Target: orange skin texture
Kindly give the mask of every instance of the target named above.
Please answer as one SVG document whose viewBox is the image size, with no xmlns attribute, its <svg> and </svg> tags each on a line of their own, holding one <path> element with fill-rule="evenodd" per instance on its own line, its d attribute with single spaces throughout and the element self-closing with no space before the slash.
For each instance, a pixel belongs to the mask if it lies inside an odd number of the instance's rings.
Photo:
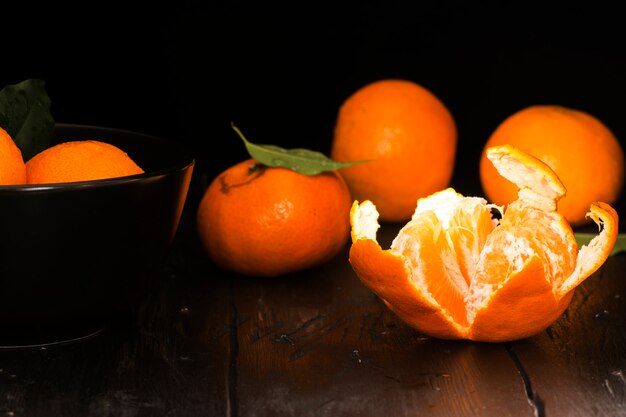
<svg viewBox="0 0 626 417">
<path fill-rule="evenodd" d="M 445 187 L 450 183 L 453 172 L 457 142 L 457 129 L 451 113 L 439 98 L 423 87 L 413 82 L 405 80 L 381 80 L 362 87 L 344 101 L 339 110 L 330 156 L 337 161 L 347 161 L 366 160 L 371 161 L 342 169 L 342 173 L 351 190 L 353 198 L 361 201 L 367 199 L 375 203 L 379 211 L 381 220 L 393 222 L 410 219 L 417 200 Z"/>
<path fill-rule="evenodd" d="M 83 141 L 71 141 L 59 144 L 44 150 L 31 158 L 26 164 L 26 177 L 29 184 L 61 183 L 96 180 L 140 174 L 144 172 L 124 151 L 110 144 L 93 140 L 85 140 Z"/>
<path fill-rule="evenodd" d="M 18 185 L 26 183 L 26 170 L 24 161 L 21 152 L 9 134 L 4 129 L 0 128 L 0 155 L 2 159 L 0 163 L 0 185 Z"/>
<path fill-rule="evenodd" d="M 346 244 L 349 238 L 349 212 L 352 201 L 349 190 L 342 176 L 336 171 L 307 176 L 286 168 L 260 167 L 254 159 L 248 159 L 232 166 L 216 177 L 205 191 L 197 210 L 197 225 L 199 237 L 208 255 L 218 266 L 244 275 L 266 277 L 283 275 L 322 264 L 336 255 Z"/>
<path fill-rule="evenodd" d="M 559 201 L 558 211 L 574 226 L 580 226 L 590 222 L 585 216 L 590 204 L 595 201 L 602 201 L 612 205 L 617 200 L 621 193 L 624 181 L 624 153 L 617 139 L 608 127 L 595 117 L 582 111 L 554 105 L 538 105 L 525 108 L 511 115 L 500 124 L 486 142 L 485 149 L 498 145 L 509 144 L 538 158 L 547 164 L 559 177 L 567 190 L 565 197 Z M 480 161 L 480 178 L 484 193 L 489 201 L 499 205 L 508 204 L 517 198 L 517 187 L 498 174 L 483 152 Z"/>
</svg>

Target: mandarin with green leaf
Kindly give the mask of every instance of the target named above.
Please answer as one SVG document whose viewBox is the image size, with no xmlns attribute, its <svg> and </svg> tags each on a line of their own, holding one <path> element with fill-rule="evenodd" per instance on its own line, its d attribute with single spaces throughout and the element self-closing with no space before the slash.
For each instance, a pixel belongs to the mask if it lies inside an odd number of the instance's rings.
<svg viewBox="0 0 626 417">
<path fill-rule="evenodd" d="M 279 276 L 319 265 L 331 259 L 346 245 L 349 237 L 349 214 L 352 201 L 348 187 L 339 172 L 331 171 L 313 175 L 304 175 L 287 168 L 266 166 L 253 159 L 248 159 L 226 169 L 213 180 L 202 197 L 197 213 L 197 229 L 204 248 L 211 259 L 220 267 L 248 276 Z"/>
<path fill-rule="evenodd" d="M 245 160 L 227 168 L 215 178 L 205 190 L 197 211 L 197 233 L 208 256 L 219 266 L 243 275 L 265 277 L 280 276 L 320 265 L 334 257 L 349 242 L 349 216 L 352 199 L 349 189 L 338 169 L 341 165 L 318 153 L 303 149 L 289 150 L 271 145 L 258 145 L 246 140 L 239 130 L 234 128 L 243 140 L 250 155 L 259 157 Z"/>
</svg>

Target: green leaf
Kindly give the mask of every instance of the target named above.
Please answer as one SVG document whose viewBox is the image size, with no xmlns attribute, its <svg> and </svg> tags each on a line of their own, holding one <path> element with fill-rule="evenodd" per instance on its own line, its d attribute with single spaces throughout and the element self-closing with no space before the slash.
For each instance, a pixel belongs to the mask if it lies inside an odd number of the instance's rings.
<svg viewBox="0 0 626 417">
<path fill-rule="evenodd" d="M 21 151 L 25 161 L 29 160 L 34 155 L 49 146 L 52 140 L 55 122 L 50 112 L 50 99 L 46 92 L 44 80 L 38 79 L 28 79 L 17 84 L 5 86 L 0 92 L 0 127 L 7 131 Z"/>
<path fill-rule="evenodd" d="M 617 237 L 616 242 L 610 254 L 610 256 L 614 255 L 620 252 L 626 251 L 626 234 L 619 233 Z M 586 245 L 598 234 L 589 233 L 578 232 L 574 234 L 579 246 Z"/>
<path fill-rule="evenodd" d="M 233 128 L 243 141 L 250 156 L 262 164 L 272 167 L 284 167 L 305 175 L 315 175 L 327 171 L 332 171 L 368 161 L 363 160 L 347 162 L 341 162 L 335 161 L 329 158 L 322 153 L 306 149 L 299 148 L 293 149 L 286 149 L 272 145 L 260 145 L 249 142 L 238 128 L 231 124 Z"/>
</svg>

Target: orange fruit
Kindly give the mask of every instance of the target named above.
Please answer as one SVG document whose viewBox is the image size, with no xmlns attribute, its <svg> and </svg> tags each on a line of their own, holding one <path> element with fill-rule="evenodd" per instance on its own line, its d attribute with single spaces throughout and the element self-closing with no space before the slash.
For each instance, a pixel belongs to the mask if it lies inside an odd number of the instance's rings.
<svg viewBox="0 0 626 417">
<path fill-rule="evenodd" d="M 346 245 L 349 238 L 349 214 L 352 200 L 346 183 L 337 171 L 332 171 L 310 176 L 301 174 L 287 168 L 269 167 L 259 164 L 255 159 L 248 159 L 226 169 L 213 180 L 204 192 L 197 211 L 197 229 L 202 244 L 210 258 L 219 266 L 248 276 L 279 276 L 318 265 L 333 257 Z"/>
<path fill-rule="evenodd" d="M 603 201 L 609 204 L 614 204 L 620 195 L 624 181 L 624 152 L 616 137 L 608 127 L 595 117 L 585 112 L 556 105 L 535 105 L 523 109 L 506 118 L 495 130 L 488 139 L 484 149 L 498 145 L 509 144 L 538 158 L 550 166 L 555 171 L 567 190 L 565 197 L 559 201 L 558 211 L 574 226 L 581 226 L 591 221 L 585 216 L 592 201 Z M 498 174 L 483 151 L 480 161 L 480 179 L 486 198 L 496 204 L 505 205 L 517 199 L 517 189 L 514 184 Z"/>
<path fill-rule="evenodd" d="M 438 97 L 422 86 L 409 80 L 383 79 L 364 86 L 347 98 L 340 107 L 336 121 L 330 155 L 332 159 L 342 162 L 361 160 L 371 161 L 345 168 L 341 171 L 355 199 L 360 200 L 368 199 L 376 204 L 381 220 L 393 222 L 409 220 L 418 199 L 449 186 L 453 172 L 457 142 L 456 124 L 450 112 Z"/>
<path fill-rule="evenodd" d="M 93 140 L 78 140 L 61 143 L 41 151 L 26 162 L 26 175 L 28 184 L 37 184 L 60 183 L 103 179 L 140 174 L 144 172 L 130 157 L 127 153 L 115 146 L 104 142 Z"/>
<path fill-rule="evenodd" d="M 565 188 L 554 172 L 540 160 L 508 145 L 489 148 L 486 153 L 498 172 L 520 188 L 519 197 L 505 208 L 491 204 L 481 197 L 466 197 L 449 188 L 419 200 L 412 218 L 399 232 L 389 249 L 383 250 L 376 240 L 378 214 L 374 203 L 355 201 L 351 210 L 352 239 L 349 260 L 358 277 L 375 293 L 406 323 L 427 335 L 448 339 L 466 339 L 490 342 L 510 341 L 531 336 L 545 329 L 559 317 L 569 305 L 576 287 L 599 268 L 609 256 L 617 237 L 618 215 L 610 205 L 602 202 L 592 202 L 588 214 L 602 229 L 588 244 L 579 248 L 571 227 L 564 217 L 556 211 L 556 203 L 565 194 Z M 492 215 L 494 210 L 501 213 L 501 218 Z"/>
<path fill-rule="evenodd" d="M 26 183 L 26 171 L 24 161 L 20 150 L 11 137 L 4 129 L 0 128 L 0 185 L 17 185 Z"/>
</svg>

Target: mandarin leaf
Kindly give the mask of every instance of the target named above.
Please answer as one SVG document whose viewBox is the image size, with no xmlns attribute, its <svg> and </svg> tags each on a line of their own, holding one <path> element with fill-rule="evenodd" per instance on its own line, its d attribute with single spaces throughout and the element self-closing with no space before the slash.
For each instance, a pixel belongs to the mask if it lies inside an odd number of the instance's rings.
<svg viewBox="0 0 626 417">
<path fill-rule="evenodd" d="M 40 79 L 28 79 L 17 84 L 5 86 L 0 92 L 0 125 L 11 137 L 22 152 L 24 160 L 28 160 L 35 154 L 48 147 L 52 140 L 55 123 L 50 111 L 51 101 L 45 89 L 45 82 Z"/>
<path fill-rule="evenodd" d="M 609 256 L 611 256 L 621 252 L 626 251 L 626 234 L 619 233 L 617 237 L 615 244 Z M 583 245 L 587 245 L 597 234 L 580 232 L 576 232 L 575 237 L 577 241 L 579 247 Z"/>
<path fill-rule="evenodd" d="M 243 141 L 249 154 L 259 162 L 267 166 L 287 168 L 305 175 L 315 175 L 327 171 L 332 171 L 368 161 L 364 160 L 345 162 L 340 162 L 332 160 L 320 152 L 300 148 L 288 149 L 273 145 L 261 144 L 256 144 L 247 140 L 239 129 L 234 124 L 230 124 Z"/>
</svg>

